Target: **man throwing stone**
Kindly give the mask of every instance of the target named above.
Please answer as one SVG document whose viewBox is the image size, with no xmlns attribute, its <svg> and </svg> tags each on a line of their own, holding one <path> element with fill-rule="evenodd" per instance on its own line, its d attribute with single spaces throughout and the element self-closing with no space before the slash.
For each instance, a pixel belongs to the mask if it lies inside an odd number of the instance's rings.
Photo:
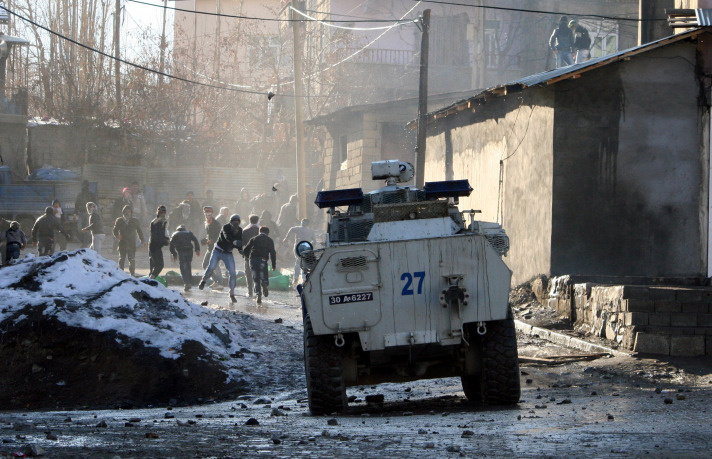
<svg viewBox="0 0 712 459">
<path fill-rule="evenodd" d="M 241 255 L 242 253 L 242 230 L 240 227 L 241 220 L 239 214 L 233 214 L 230 218 L 229 223 L 223 226 L 210 258 L 208 266 L 203 276 L 199 285 L 200 291 L 204 288 L 207 280 L 211 277 L 214 270 L 221 260 L 229 274 L 229 296 L 232 303 L 237 302 L 234 293 L 236 282 L 236 278 L 235 263 L 232 251 L 235 247 Z"/>
</svg>

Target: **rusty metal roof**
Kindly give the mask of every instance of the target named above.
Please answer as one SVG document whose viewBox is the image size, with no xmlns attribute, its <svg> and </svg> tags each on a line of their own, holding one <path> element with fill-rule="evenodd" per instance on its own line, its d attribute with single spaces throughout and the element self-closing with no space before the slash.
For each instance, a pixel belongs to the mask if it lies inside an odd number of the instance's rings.
<svg viewBox="0 0 712 459">
<path fill-rule="evenodd" d="M 502 96 L 512 93 L 519 92 L 529 87 L 536 86 L 548 86 L 563 80 L 578 78 L 582 74 L 588 71 L 608 65 L 657 48 L 663 46 L 690 38 L 706 31 L 703 27 L 692 30 L 651 42 L 644 45 L 628 49 L 580 63 L 524 77 L 514 81 L 487 89 L 471 97 L 461 100 L 441 109 L 428 113 L 428 122 L 445 117 L 469 107 L 473 101 Z M 410 128 L 418 122 L 414 120 L 409 123 Z"/>
</svg>

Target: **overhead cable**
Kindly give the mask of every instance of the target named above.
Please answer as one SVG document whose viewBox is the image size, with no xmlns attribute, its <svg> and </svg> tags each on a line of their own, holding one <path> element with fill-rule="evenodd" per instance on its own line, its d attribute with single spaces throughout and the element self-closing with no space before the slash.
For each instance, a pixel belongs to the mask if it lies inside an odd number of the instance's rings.
<svg viewBox="0 0 712 459">
<path fill-rule="evenodd" d="M 518 12 L 544 14 L 591 18 L 620 21 L 643 22 L 667 21 L 667 18 L 663 19 L 653 18 L 649 19 L 631 18 L 594 14 L 584 14 L 542 10 L 508 7 L 485 5 L 475 5 L 471 4 L 440 0 L 413 0 L 420 2 L 452 6 L 460 6 L 483 9 Z"/>
<path fill-rule="evenodd" d="M 389 30 L 394 27 L 399 25 L 408 24 L 414 23 L 418 21 L 417 19 L 411 20 L 400 20 L 390 25 L 385 26 L 373 27 L 358 27 L 342 26 L 330 23 L 329 21 L 320 20 L 290 6 L 290 10 L 312 21 L 316 22 L 325 26 L 339 29 L 348 30 L 362 31 L 381 30 Z"/>
<path fill-rule="evenodd" d="M 253 20 L 273 22 L 289 22 L 302 21 L 302 19 L 257 17 L 253 16 L 239 15 L 233 15 L 221 13 L 202 11 L 172 7 L 154 4 L 138 0 L 126 0 L 130 2 L 151 6 L 164 9 L 182 12 L 212 16 L 238 19 Z M 363 22 L 370 23 L 385 22 L 387 23 L 394 22 L 390 19 L 376 19 L 358 20 L 354 19 L 352 20 L 324 20 L 324 22 L 335 23 L 352 23 Z"/>
<path fill-rule="evenodd" d="M 171 79 L 210 88 L 229 91 L 267 96 L 271 98 L 275 95 L 273 92 L 242 89 L 236 85 L 232 84 L 229 86 L 221 86 L 188 79 L 147 67 L 143 65 L 132 62 L 110 54 L 82 43 L 39 24 L 15 12 L 0 4 L 0 9 L 4 10 L 15 17 L 49 33 L 83 48 L 108 58 L 133 67 Z M 290 97 L 295 97 L 294 95 L 286 94 L 279 95 Z M 304 96 L 307 97 L 319 97 L 317 96 Z"/>
</svg>

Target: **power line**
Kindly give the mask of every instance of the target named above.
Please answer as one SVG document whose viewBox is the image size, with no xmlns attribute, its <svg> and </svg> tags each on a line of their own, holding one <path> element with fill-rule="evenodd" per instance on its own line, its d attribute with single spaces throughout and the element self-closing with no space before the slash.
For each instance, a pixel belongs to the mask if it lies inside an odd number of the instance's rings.
<svg viewBox="0 0 712 459">
<path fill-rule="evenodd" d="M 219 17 L 233 18 L 237 19 L 254 20 L 273 22 L 291 22 L 302 21 L 302 19 L 293 19 L 289 18 L 285 19 L 281 18 L 272 18 L 238 15 L 233 15 L 203 11 L 192 10 L 174 7 L 170 7 L 162 5 L 158 5 L 138 0 L 126 0 L 131 2 L 175 11 Z M 339 20 L 324 20 L 324 22 L 335 23 L 348 23 L 365 22 L 369 23 L 380 22 L 392 22 L 392 20 L 386 19 L 351 20 Z"/>
<path fill-rule="evenodd" d="M 595 14 L 579 14 L 563 12 L 531 9 L 493 6 L 487 5 L 476 5 L 449 1 L 437 0 L 413 0 L 416 1 L 423 1 L 424 3 L 428 3 L 452 6 L 462 6 L 481 9 L 485 9 L 518 12 L 543 14 L 556 15 L 563 15 L 575 17 L 582 17 L 602 19 L 622 21 L 641 22 L 667 21 L 667 19 L 659 19 L 655 18 L 651 19 L 628 18 L 617 16 L 611 16 Z"/>
<path fill-rule="evenodd" d="M 0 9 L 4 10 L 15 17 L 47 32 L 60 38 L 90 51 L 119 62 L 145 71 L 183 82 L 216 89 L 267 96 L 274 97 L 275 93 L 269 92 L 235 88 L 235 84 L 230 87 L 210 84 L 188 79 L 150 68 L 143 65 L 132 62 L 110 54 L 82 43 L 39 24 L 11 10 L 0 4 Z M 287 94 L 288 98 L 296 96 Z M 307 96 L 310 97 L 320 97 L 318 96 Z"/>
<path fill-rule="evenodd" d="M 357 27 L 343 26 L 329 23 L 329 21 L 320 20 L 290 6 L 290 9 L 300 15 L 312 21 L 314 21 L 325 26 L 339 29 L 348 30 L 362 31 L 385 30 L 389 30 L 395 26 L 400 25 L 414 23 L 418 21 L 417 19 L 413 20 L 407 20 L 403 21 L 399 20 L 391 24 L 386 26 L 372 27 Z"/>
</svg>

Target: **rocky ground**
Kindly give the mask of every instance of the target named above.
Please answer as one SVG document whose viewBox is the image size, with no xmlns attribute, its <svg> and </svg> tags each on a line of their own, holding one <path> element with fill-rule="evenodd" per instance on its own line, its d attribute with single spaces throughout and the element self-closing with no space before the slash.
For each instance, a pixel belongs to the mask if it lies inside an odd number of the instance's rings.
<svg viewBox="0 0 712 459">
<path fill-rule="evenodd" d="M 26 410 L 17 408 L 0 412 L 0 457 L 36 456 L 57 457 L 267 457 L 332 456 L 366 457 L 383 456 L 439 457 L 478 456 L 513 457 L 598 457 L 602 456 L 707 457 L 712 446 L 712 426 L 709 421 L 712 396 L 712 363 L 703 359 L 662 360 L 622 355 L 593 355 L 555 345 L 534 336 L 519 336 L 522 396 L 517 407 L 501 408 L 472 405 L 465 400 L 458 378 L 349 388 L 349 411 L 339 416 L 313 417 L 308 413 L 302 364 L 301 311 L 294 292 L 274 292 L 259 309 L 241 288 L 237 304 L 229 304 L 226 293 L 207 290 L 181 293 L 192 305 L 207 304 L 194 315 L 203 326 L 215 323 L 230 329 L 237 351 L 235 357 L 216 358 L 214 363 L 239 370 L 240 389 L 225 400 L 212 396 L 191 400 L 173 398 L 150 405 L 100 405 L 79 409 Z M 513 296 L 517 316 L 535 325 L 563 329 L 565 324 L 540 305 L 534 304 L 526 289 L 514 289 Z M 26 377 L 42 377 L 47 370 L 27 369 Z M 223 345 L 218 338 L 214 344 L 216 352 Z"/>
</svg>

